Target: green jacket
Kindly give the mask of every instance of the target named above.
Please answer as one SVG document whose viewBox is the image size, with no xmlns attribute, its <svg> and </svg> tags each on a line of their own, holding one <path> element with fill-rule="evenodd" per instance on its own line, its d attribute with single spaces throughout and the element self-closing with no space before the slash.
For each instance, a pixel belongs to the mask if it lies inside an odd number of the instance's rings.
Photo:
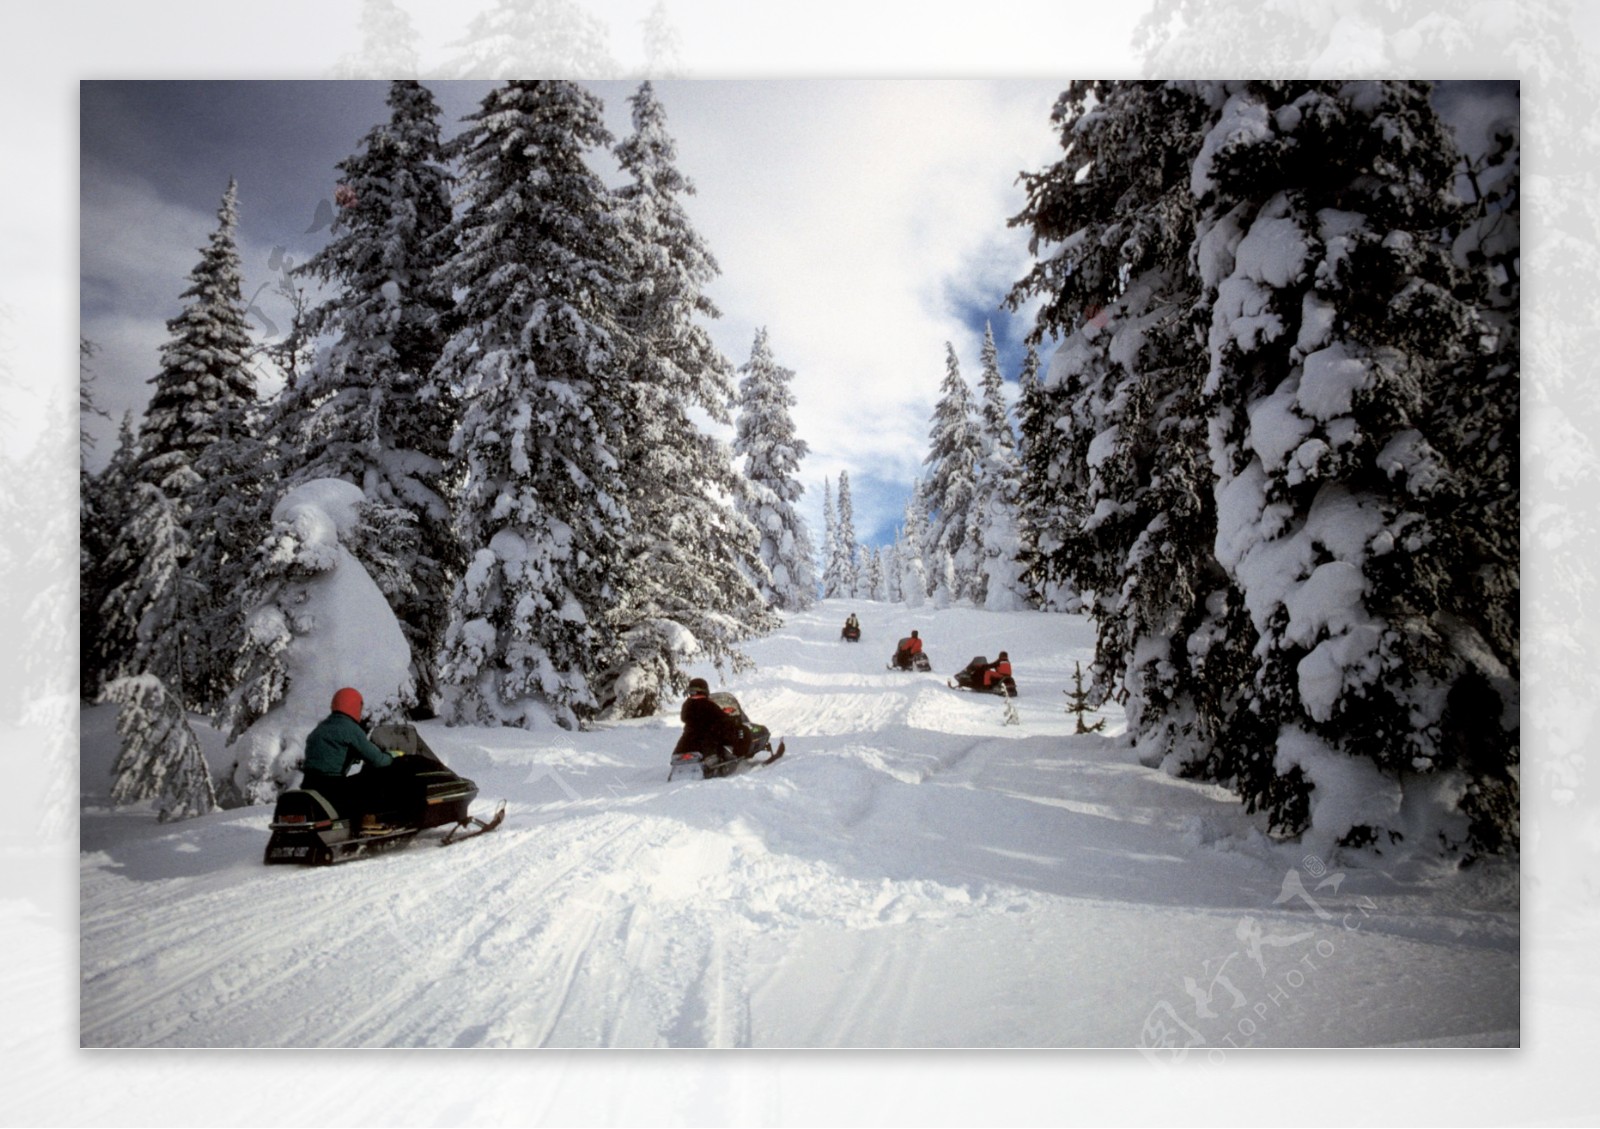
<svg viewBox="0 0 1600 1129">
<path fill-rule="evenodd" d="M 390 754 L 371 742 L 357 721 L 342 713 L 335 711 L 315 727 L 306 739 L 304 770 L 331 776 L 343 776 L 358 762 L 364 760 L 376 767 L 388 766 L 394 759 Z"/>
</svg>

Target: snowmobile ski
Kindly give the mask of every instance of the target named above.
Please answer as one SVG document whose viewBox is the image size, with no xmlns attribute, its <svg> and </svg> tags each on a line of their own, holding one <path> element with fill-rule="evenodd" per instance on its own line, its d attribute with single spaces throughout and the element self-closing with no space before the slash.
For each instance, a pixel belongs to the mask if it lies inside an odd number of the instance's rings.
<svg viewBox="0 0 1600 1129">
<path fill-rule="evenodd" d="M 668 783 L 672 780 L 676 772 L 685 768 L 699 768 L 702 778 L 709 779 L 735 775 L 742 771 L 746 771 L 771 765 L 782 757 L 786 750 L 785 742 L 780 740 L 776 749 L 760 760 L 754 755 L 748 758 L 707 758 L 697 752 L 688 752 L 674 757 L 669 770 Z"/>
<path fill-rule="evenodd" d="M 470 817 L 450 830 L 440 841 L 441 847 L 464 841 L 495 830 L 502 824 L 506 813 L 506 806 L 503 800 L 493 816 L 486 821 L 475 817 Z M 462 830 L 469 827 L 473 828 L 470 830 Z"/>
<path fill-rule="evenodd" d="M 996 694 L 1013 699 L 1018 693 L 1014 677 L 1010 674 L 1003 674 L 991 684 L 986 686 L 978 682 L 987 661 L 981 656 L 977 656 L 968 666 L 957 672 L 953 679 L 946 679 L 949 688 L 977 693 Z"/>
</svg>

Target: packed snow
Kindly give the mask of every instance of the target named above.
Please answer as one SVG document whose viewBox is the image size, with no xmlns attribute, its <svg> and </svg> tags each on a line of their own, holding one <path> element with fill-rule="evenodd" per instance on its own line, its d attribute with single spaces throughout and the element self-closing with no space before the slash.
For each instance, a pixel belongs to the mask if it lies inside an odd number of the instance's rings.
<svg viewBox="0 0 1600 1129">
<path fill-rule="evenodd" d="M 1259 1047 L 1516 1046 L 1520 1041 L 1520 913 L 1515 863 L 1443 868 L 1420 855 L 1313 853 L 1305 843 L 1275 842 L 1224 788 L 1174 778 L 1138 762 L 1114 708 L 1102 732 L 1078 735 L 1065 692 L 1093 654 L 1092 624 L 1077 616 L 827 601 L 750 646 L 757 668 L 727 681 L 701 670 L 788 744 L 782 761 L 723 780 L 666 779 L 677 711 L 586 731 L 419 726 L 427 743 L 481 789 L 475 810 L 509 807 L 501 830 L 443 848 L 432 831 L 399 850 L 319 870 L 263 865 L 270 806 L 253 806 L 160 825 L 145 807 L 108 807 L 115 707 L 93 706 L 82 714 L 80 1037 L 83 1047 L 754 1048 L 1125 1047 L 1165 1064 Z M 1009 650 L 1019 688 L 1013 725 L 1001 699 L 950 689 L 946 679 L 973 655 Z M 887 670 L 895 639 L 919 628 L 935 673 Z M 225 771 L 234 753 L 201 727 L 214 767 Z M 864 641 L 845 644 L 838 633 L 848 612 L 858 613 Z"/>
</svg>

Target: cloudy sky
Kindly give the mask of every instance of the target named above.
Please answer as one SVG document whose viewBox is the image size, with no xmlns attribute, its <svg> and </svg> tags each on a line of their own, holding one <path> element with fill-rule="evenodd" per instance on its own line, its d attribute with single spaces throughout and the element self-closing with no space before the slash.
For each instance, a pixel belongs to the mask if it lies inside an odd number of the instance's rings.
<svg viewBox="0 0 1600 1129">
<path fill-rule="evenodd" d="M 909 488 L 921 471 L 948 340 L 975 385 L 984 326 L 992 319 L 1008 379 L 1015 380 L 1028 320 L 1006 314 L 1001 299 L 1027 268 L 1026 234 L 1006 224 L 1024 203 L 1016 177 L 1059 156 L 1048 113 L 1066 80 L 771 80 L 657 81 L 682 168 L 698 189 L 685 203 L 723 269 L 710 293 L 724 315 L 709 328 L 735 366 L 747 361 L 756 329 L 765 325 L 778 362 L 795 371 L 796 424 L 813 451 L 803 469 L 809 515 L 820 531 L 822 482 L 850 472 L 858 536 L 875 544 L 891 539 Z M 301 262 L 328 238 L 324 218 L 341 159 L 353 153 L 371 126 L 387 118 L 385 83 L 353 81 L 94 81 L 81 88 L 81 331 L 98 346 L 96 398 L 116 418 L 143 405 L 166 333 L 230 176 L 239 180 L 240 242 L 254 327 L 267 340 L 286 326 L 287 307 L 276 291 L 286 261 Z M 430 82 L 452 136 L 490 87 L 486 82 Z M 632 81 L 587 84 L 603 100 L 612 134 L 627 136 Z M 102 421 L 95 459 L 108 455 L 115 423 Z M 594 152 L 595 170 L 616 183 L 609 153 Z"/>
</svg>

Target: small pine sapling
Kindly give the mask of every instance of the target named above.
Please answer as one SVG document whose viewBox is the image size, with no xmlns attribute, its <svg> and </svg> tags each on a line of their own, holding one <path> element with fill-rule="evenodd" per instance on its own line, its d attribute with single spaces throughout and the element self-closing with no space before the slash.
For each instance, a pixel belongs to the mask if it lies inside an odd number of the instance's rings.
<svg viewBox="0 0 1600 1129">
<path fill-rule="evenodd" d="M 1076 734 L 1096 733 L 1105 727 L 1105 718 L 1100 718 L 1092 725 L 1085 725 L 1084 716 L 1095 711 L 1089 702 L 1089 693 L 1084 689 L 1083 676 L 1080 663 L 1075 663 L 1074 689 L 1062 691 L 1070 701 L 1066 711 L 1076 716 Z"/>
</svg>

